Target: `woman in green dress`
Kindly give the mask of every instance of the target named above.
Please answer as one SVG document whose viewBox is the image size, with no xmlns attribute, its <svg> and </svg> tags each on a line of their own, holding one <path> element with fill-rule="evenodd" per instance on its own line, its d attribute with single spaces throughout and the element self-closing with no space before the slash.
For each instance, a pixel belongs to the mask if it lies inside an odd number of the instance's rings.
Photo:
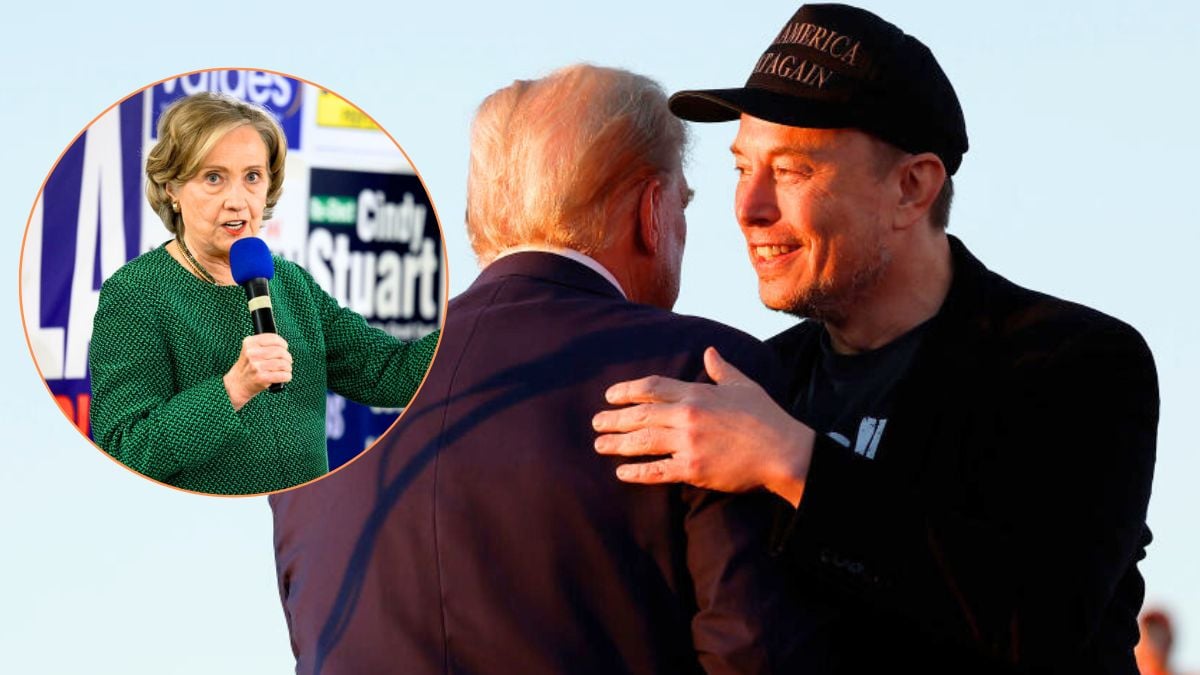
<svg viewBox="0 0 1200 675">
<path fill-rule="evenodd" d="M 184 489 L 213 494 L 255 494 L 283 489 L 315 479 L 328 472 L 325 431 L 326 389 L 374 407 L 406 406 L 424 377 L 437 345 L 438 331 L 413 342 L 401 341 L 374 327 L 323 291 L 303 268 L 275 256 L 274 277 L 269 283 L 277 334 L 253 335 L 244 292 L 233 280 L 228 253 L 234 241 L 257 234 L 281 195 L 287 144 L 281 128 L 264 109 L 221 94 L 201 93 L 180 100 L 161 116 L 158 139 L 146 164 L 148 201 L 174 238 L 126 264 L 102 284 L 89 354 L 92 391 L 91 421 L 95 442 L 120 462 L 151 478 Z M 281 392 L 266 392 L 274 383 L 287 383 Z"/>
</svg>

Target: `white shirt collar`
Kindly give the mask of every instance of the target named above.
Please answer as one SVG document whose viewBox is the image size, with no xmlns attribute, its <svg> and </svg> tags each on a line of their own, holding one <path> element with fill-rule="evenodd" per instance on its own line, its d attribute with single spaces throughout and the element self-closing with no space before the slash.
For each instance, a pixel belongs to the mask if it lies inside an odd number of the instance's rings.
<svg viewBox="0 0 1200 675">
<path fill-rule="evenodd" d="M 520 252 L 541 252 L 555 254 L 570 259 L 583 265 L 596 272 L 609 282 L 628 300 L 628 296 L 614 275 L 596 260 L 587 255 L 572 249 L 535 244 L 529 244 L 508 248 L 496 256 L 495 260 Z"/>
</svg>

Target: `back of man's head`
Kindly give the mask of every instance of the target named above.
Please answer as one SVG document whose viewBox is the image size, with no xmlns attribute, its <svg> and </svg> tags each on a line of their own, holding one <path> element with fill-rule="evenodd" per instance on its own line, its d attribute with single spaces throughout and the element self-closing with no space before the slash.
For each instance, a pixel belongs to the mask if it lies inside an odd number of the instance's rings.
<svg viewBox="0 0 1200 675">
<path fill-rule="evenodd" d="M 627 71 L 581 64 L 560 69 L 539 80 L 519 80 L 489 96 L 479 107 L 472 128 L 468 188 L 467 225 L 471 243 L 483 266 L 505 250 L 520 245 L 539 245 L 573 249 L 592 256 L 612 243 L 615 233 L 609 222 L 635 210 L 639 184 L 658 173 L 669 173 L 679 166 L 686 138 L 685 125 L 668 111 L 664 91 L 653 80 Z"/>
</svg>

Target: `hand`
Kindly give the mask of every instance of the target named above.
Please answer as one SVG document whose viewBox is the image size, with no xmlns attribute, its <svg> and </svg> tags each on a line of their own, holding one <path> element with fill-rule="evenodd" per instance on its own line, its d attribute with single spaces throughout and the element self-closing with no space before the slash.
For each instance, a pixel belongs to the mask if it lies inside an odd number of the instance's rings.
<svg viewBox="0 0 1200 675">
<path fill-rule="evenodd" d="M 593 428 L 601 433 L 594 445 L 599 454 L 625 456 L 665 456 L 657 461 L 619 466 L 616 476 L 626 482 L 650 484 L 684 482 L 700 487 L 729 492 L 742 492 L 764 487 L 796 505 L 800 502 L 812 452 L 815 432 L 780 408 L 761 387 L 732 366 L 711 347 L 704 352 L 705 371 L 716 384 L 689 383 L 657 376 L 618 383 L 607 389 L 606 400 L 615 405 L 637 404 L 631 407 L 599 412 L 593 419 Z"/>
<path fill-rule="evenodd" d="M 274 333 L 247 336 L 243 341 L 239 358 L 223 378 L 224 384 L 234 410 L 240 410 L 251 398 L 265 390 L 272 384 L 289 382 L 292 378 L 292 357 L 288 351 L 286 340 Z"/>
</svg>

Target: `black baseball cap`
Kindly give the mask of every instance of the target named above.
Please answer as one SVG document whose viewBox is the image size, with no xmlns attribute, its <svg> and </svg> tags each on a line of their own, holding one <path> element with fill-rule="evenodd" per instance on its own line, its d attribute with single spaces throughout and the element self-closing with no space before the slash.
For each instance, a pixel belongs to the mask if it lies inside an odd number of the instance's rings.
<svg viewBox="0 0 1200 675">
<path fill-rule="evenodd" d="M 950 175 L 956 172 L 968 147 L 964 117 L 954 89 L 930 50 L 920 41 L 869 11 L 841 4 L 810 4 L 801 6 L 756 63 L 744 88 L 679 91 L 669 98 L 670 109 L 677 117 L 694 122 L 733 121 L 743 113 L 771 122 L 797 127 L 862 129 L 910 153 L 933 152 L 940 157 Z"/>
</svg>

